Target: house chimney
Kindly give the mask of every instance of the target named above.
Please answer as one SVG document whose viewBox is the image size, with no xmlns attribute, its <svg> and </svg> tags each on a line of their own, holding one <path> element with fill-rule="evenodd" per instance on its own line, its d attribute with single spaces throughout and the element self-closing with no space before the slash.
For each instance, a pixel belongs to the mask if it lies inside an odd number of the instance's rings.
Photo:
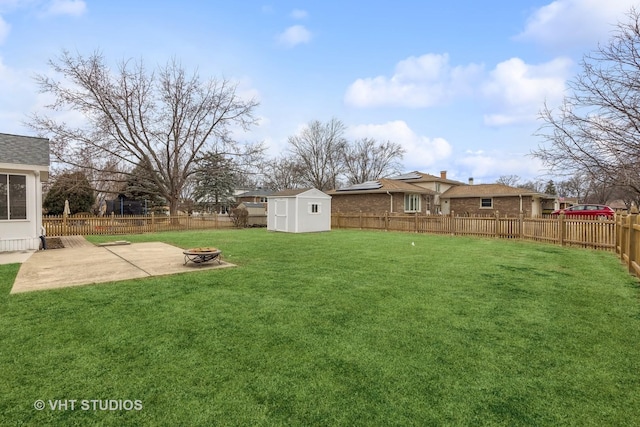
<svg viewBox="0 0 640 427">
<path fill-rule="evenodd" d="M 471 185 L 475 184 L 474 183 L 474 178 L 472 177 L 471 176 L 468 180 L 468 184 Z"/>
<path fill-rule="evenodd" d="M 440 174 L 441 179 L 446 179 L 446 177 L 447 171 L 445 170 L 446 171 L 441 171 Z"/>
</svg>

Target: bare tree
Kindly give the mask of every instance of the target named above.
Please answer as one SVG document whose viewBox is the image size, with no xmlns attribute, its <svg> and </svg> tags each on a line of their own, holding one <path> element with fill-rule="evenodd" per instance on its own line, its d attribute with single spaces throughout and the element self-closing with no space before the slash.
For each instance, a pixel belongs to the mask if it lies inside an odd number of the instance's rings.
<svg viewBox="0 0 640 427">
<path fill-rule="evenodd" d="M 272 190 L 278 191 L 286 189 L 300 188 L 305 185 L 303 166 L 292 157 L 287 157 L 283 156 L 272 160 L 265 165 L 264 170 L 265 181 L 264 183 L 266 187 Z"/>
<path fill-rule="evenodd" d="M 521 178 L 517 175 L 501 175 L 496 181 L 496 183 L 508 186 L 514 187 L 518 186 L 521 180 Z"/>
<path fill-rule="evenodd" d="M 520 188 L 527 189 L 532 191 L 541 193 L 544 191 L 545 183 L 541 181 L 538 181 L 530 180 L 523 183 L 518 184 L 518 188 Z"/>
<path fill-rule="evenodd" d="M 619 185 L 627 186 L 640 195 L 640 84 L 640 13 L 635 9 L 630 9 L 627 22 L 619 23 L 609 43 L 583 58 L 581 73 L 569 84 L 570 94 L 566 96 L 562 105 L 555 111 L 545 105 L 540 116 L 546 122 L 537 133 L 548 143 L 532 153 L 554 171 L 572 175 L 577 170 L 582 171 L 588 175 L 591 181 L 607 182 L 614 179 Z"/>
<path fill-rule="evenodd" d="M 53 95 L 54 101 L 48 107 L 55 111 L 76 111 L 84 117 L 84 123 L 76 127 L 46 115 L 33 115 L 29 123 L 32 128 L 51 139 L 52 153 L 57 161 L 86 169 L 101 170 L 101 164 L 87 164 L 81 160 L 86 156 L 106 162 L 117 162 L 121 171 L 132 170 L 134 165 L 147 165 L 162 196 L 168 202 L 171 215 L 177 212 L 183 190 L 195 172 L 194 164 L 200 152 L 215 149 L 217 153 L 237 152 L 237 143 L 232 139 L 231 130 L 235 126 L 246 130 L 255 123 L 252 113 L 257 104 L 256 100 L 242 100 L 236 92 L 236 85 L 226 80 L 209 79 L 203 82 L 196 73 L 190 76 L 175 60 L 153 73 L 147 72 L 142 62 L 122 61 L 114 73 L 106 64 L 101 54 L 97 52 L 87 57 L 63 51 L 59 57 L 48 63 L 61 80 L 45 75 L 35 76 L 41 92 Z"/>
<path fill-rule="evenodd" d="M 296 161 L 304 166 L 303 173 L 304 183 L 320 190 L 329 190 L 337 187 L 339 176 L 343 171 L 342 157 L 346 141 L 343 136 L 346 126 L 339 120 L 335 118 L 324 124 L 317 120 L 309 123 L 298 135 L 289 137 L 289 148 Z"/>
<path fill-rule="evenodd" d="M 383 176 L 400 173 L 402 166 L 400 162 L 405 151 L 400 145 L 389 141 L 378 143 L 375 139 L 369 138 L 364 138 L 355 141 L 353 144 L 346 144 L 343 156 L 346 180 L 348 184 L 355 184 L 377 179 Z"/>
</svg>

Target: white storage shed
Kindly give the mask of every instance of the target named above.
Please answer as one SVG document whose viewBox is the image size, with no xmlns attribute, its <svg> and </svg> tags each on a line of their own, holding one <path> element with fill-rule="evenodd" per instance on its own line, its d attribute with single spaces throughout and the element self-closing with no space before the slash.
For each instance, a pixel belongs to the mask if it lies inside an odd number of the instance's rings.
<svg viewBox="0 0 640 427">
<path fill-rule="evenodd" d="M 298 189 L 281 191 L 268 196 L 267 219 L 267 229 L 271 231 L 290 232 L 295 233 L 329 231 L 331 230 L 331 197 L 318 189 L 312 188 L 310 189 Z"/>
</svg>

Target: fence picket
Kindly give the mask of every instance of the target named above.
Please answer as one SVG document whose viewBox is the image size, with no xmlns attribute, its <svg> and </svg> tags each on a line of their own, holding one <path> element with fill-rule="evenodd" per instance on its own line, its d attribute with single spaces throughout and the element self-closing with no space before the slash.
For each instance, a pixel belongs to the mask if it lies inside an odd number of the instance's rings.
<svg viewBox="0 0 640 427">
<path fill-rule="evenodd" d="M 489 237 L 529 240 L 563 245 L 615 251 L 618 233 L 615 220 L 600 220 L 568 219 L 563 217 L 551 218 L 499 217 L 495 216 L 479 217 L 461 217 L 450 215 L 401 215 L 389 214 L 379 215 L 362 213 L 352 214 L 341 213 L 332 215 L 332 228 L 343 228 L 376 229 L 382 230 L 425 233 L 480 236 Z"/>
<path fill-rule="evenodd" d="M 146 216 L 119 216 L 113 215 L 102 217 L 90 217 L 76 216 L 70 217 L 49 215 L 51 216 L 43 216 L 43 224 L 47 236 L 92 235 L 133 234 L 150 232 L 201 229 L 211 229 L 230 228 L 234 226 L 230 218 L 217 215 L 209 216 L 201 216 L 196 219 L 187 216 L 159 217 L 154 215 Z"/>
</svg>

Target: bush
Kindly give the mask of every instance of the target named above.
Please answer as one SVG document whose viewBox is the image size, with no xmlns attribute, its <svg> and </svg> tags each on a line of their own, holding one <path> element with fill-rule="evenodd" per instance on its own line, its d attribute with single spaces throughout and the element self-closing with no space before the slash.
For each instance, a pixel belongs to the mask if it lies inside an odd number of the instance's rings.
<svg viewBox="0 0 640 427">
<path fill-rule="evenodd" d="M 246 228 L 248 224 L 248 218 L 249 214 L 247 208 L 235 208 L 231 210 L 230 216 L 232 221 L 237 228 Z"/>
</svg>

